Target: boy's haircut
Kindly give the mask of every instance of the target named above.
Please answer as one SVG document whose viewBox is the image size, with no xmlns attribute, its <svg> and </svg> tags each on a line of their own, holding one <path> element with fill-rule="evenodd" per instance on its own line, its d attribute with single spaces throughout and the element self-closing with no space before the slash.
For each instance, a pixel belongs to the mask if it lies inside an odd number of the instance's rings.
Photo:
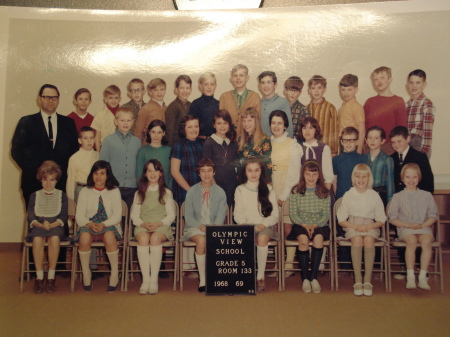
<svg viewBox="0 0 450 337">
<path fill-rule="evenodd" d="M 146 141 L 149 145 L 151 142 L 150 132 L 154 127 L 158 127 L 159 126 L 166 134 L 166 127 L 165 123 L 162 120 L 156 119 L 152 121 L 148 126 L 146 134 Z M 162 144 L 165 145 L 167 143 L 166 136 L 164 135 L 161 141 Z"/>
<path fill-rule="evenodd" d="M 215 172 L 215 168 L 216 166 L 214 162 L 210 159 L 209 158 L 205 158 L 203 159 L 202 159 L 198 162 L 195 171 L 196 169 L 197 174 L 199 174 L 202 167 L 211 167 L 213 168 L 213 172 Z"/>
<path fill-rule="evenodd" d="M 377 126 L 373 126 L 368 129 L 367 128 L 366 135 L 366 140 L 370 131 L 375 131 L 373 130 L 378 131 L 380 132 L 380 136 L 382 140 L 386 139 L 386 135 L 385 130 L 381 127 Z"/>
<path fill-rule="evenodd" d="M 178 133 L 181 139 L 182 138 L 186 138 L 186 132 L 185 128 L 188 121 L 195 120 L 196 120 L 199 122 L 199 126 L 200 126 L 200 124 L 199 119 L 196 117 L 192 115 L 186 115 L 181 121 L 179 125 L 179 128 Z M 199 132 L 201 132 L 200 128 L 199 128 Z"/>
<path fill-rule="evenodd" d="M 403 166 L 403 167 L 400 174 L 401 178 L 402 182 L 403 181 L 405 173 L 407 169 L 411 169 L 416 170 L 417 174 L 418 174 L 419 182 L 421 181 L 422 177 L 421 171 L 419 165 L 415 163 L 408 163 Z"/>
<path fill-rule="evenodd" d="M 43 91 L 47 88 L 53 89 L 57 91 L 58 96 L 59 98 L 60 94 L 59 91 L 57 87 L 51 84 L 45 84 L 43 85 L 42 85 L 39 91 L 39 96 L 42 96 Z"/>
<path fill-rule="evenodd" d="M 62 172 L 60 167 L 56 162 L 49 160 L 45 161 L 44 161 L 38 169 L 37 172 L 37 180 L 41 181 L 47 176 L 51 175 L 55 175 L 57 181 L 61 178 Z"/>
<path fill-rule="evenodd" d="M 117 95 L 121 96 L 121 91 L 119 87 L 115 85 L 111 85 L 107 87 L 106 87 L 103 93 L 103 97 L 105 98 L 110 95 Z"/>
<path fill-rule="evenodd" d="M 239 70 L 241 69 L 245 70 L 245 71 L 247 74 L 247 76 L 249 72 L 248 67 L 242 64 L 238 64 L 234 66 L 231 71 L 231 74 L 233 74 Z"/>
<path fill-rule="evenodd" d="M 179 75 L 175 81 L 175 88 L 178 88 L 180 84 L 181 81 L 183 81 L 191 86 L 192 86 L 192 79 L 187 75 Z"/>
<path fill-rule="evenodd" d="M 80 130 L 78 134 L 79 139 L 80 138 L 82 137 L 82 133 L 87 132 L 93 132 L 95 136 L 95 129 L 91 128 L 93 127 L 87 126 L 83 126 Z"/>
<path fill-rule="evenodd" d="M 358 78 L 356 75 L 350 74 L 345 74 L 340 81 L 339 86 L 347 87 L 352 86 L 356 88 L 358 87 Z"/>
<path fill-rule="evenodd" d="M 418 69 L 411 71 L 408 75 L 408 79 L 412 76 L 417 76 L 423 78 L 424 81 L 426 81 L 426 74 L 423 70 L 419 69 Z"/>
<path fill-rule="evenodd" d="M 98 161 L 94 163 L 88 176 L 87 181 L 87 187 L 92 188 L 96 185 L 93 179 L 93 174 L 97 171 L 102 170 L 100 169 L 105 169 L 107 177 L 105 185 L 107 189 L 108 190 L 112 190 L 118 186 L 119 186 L 119 183 L 113 174 L 111 166 L 109 162 L 102 160 L 98 160 Z"/>
<path fill-rule="evenodd" d="M 347 127 L 343 129 L 341 133 L 341 140 L 344 135 L 352 135 L 352 134 L 356 135 L 356 139 L 359 139 L 359 132 L 356 128 L 352 127 Z"/>
<path fill-rule="evenodd" d="M 404 126 L 396 126 L 390 133 L 390 138 L 397 136 L 403 136 L 406 140 L 409 135 L 408 129 Z"/>
<path fill-rule="evenodd" d="M 300 123 L 297 136 L 301 141 L 305 141 L 301 130 L 309 124 L 315 129 L 315 139 L 317 139 L 318 140 L 322 138 L 320 125 L 316 119 L 312 117 L 305 117 Z"/>
<path fill-rule="evenodd" d="M 300 77 L 296 76 L 291 76 L 285 81 L 284 86 L 286 90 L 295 90 L 302 91 L 304 84 Z"/>
<path fill-rule="evenodd" d="M 127 85 L 127 91 L 129 91 L 132 84 L 135 83 L 141 84 L 144 88 L 145 86 L 143 80 L 142 80 L 138 78 L 133 78 Z"/>
<path fill-rule="evenodd" d="M 373 76 L 378 74 L 382 72 L 385 72 L 388 76 L 388 78 L 391 78 L 392 76 L 392 72 L 391 68 L 384 66 L 377 68 L 372 72 L 371 77 L 372 79 L 373 77 Z"/>
<path fill-rule="evenodd" d="M 284 125 L 287 129 L 289 126 L 289 120 L 285 112 L 281 110 L 275 110 L 271 112 L 269 116 L 269 124 L 271 124 L 273 117 L 280 117 L 283 119 Z"/>
<path fill-rule="evenodd" d="M 270 71 L 264 71 L 259 75 L 258 76 L 258 81 L 260 82 L 262 79 L 263 78 L 267 76 L 271 77 L 274 83 L 277 83 L 277 77 L 275 73 L 276 72 Z"/>
<path fill-rule="evenodd" d="M 200 85 L 205 81 L 209 79 L 213 79 L 217 83 L 215 75 L 211 72 L 205 72 L 199 77 L 198 82 L 199 88 L 200 90 Z"/>
<path fill-rule="evenodd" d="M 309 88 L 313 85 L 321 84 L 325 89 L 327 85 L 327 79 L 320 75 L 314 75 L 308 82 L 308 88 Z"/>
<path fill-rule="evenodd" d="M 373 185 L 373 176 L 370 167 L 366 164 L 360 163 L 355 166 L 352 172 L 351 178 L 352 182 L 353 187 L 354 186 L 356 185 L 355 180 L 355 175 L 358 173 L 366 173 L 369 175 L 369 179 L 367 189 L 372 189 Z"/>
<path fill-rule="evenodd" d="M 155 89 L 157 86 L 161 85 L 165 87 L 166 87 L 166 83 L 163 79 L 159 78 L 154 78 L 148 83 L 147 88 L 149 90 Z"/>
<path fill-rule="evenodd" d="M 117 111 L 115 117 L 115 119 L 118 119 L 120 114 L 130 114 L 133 120 L 134 120 L 134 115 L 131 109 L 125 106 L 121 106 Z"/>
<path fill-rule="evenodd" d="M 88 93 L 89 95 L 90 100 L 91 98 L 91 92 L 86 88 L 81 88 L 79 89 L 78 89 L 74 95 L 74 100 L 76 101 L 79 96 L 84 93 Z"/>
</svg>

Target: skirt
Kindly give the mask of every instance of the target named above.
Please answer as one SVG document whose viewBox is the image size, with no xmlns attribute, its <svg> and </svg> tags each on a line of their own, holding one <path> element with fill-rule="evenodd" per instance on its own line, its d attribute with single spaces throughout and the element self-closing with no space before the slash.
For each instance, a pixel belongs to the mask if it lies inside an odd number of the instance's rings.
<svg viewBox="0 0 450 337">
<path fill-rule="evenodd" d="M 166 226 L 164 225 L 152 231 L 150 231 L 142 227 L 136 227 L 134 230 L 134 236 L 142 232 L 149 232 L 147 233 L 155 232 L 159 232 L 165 235 L 168 241 L 172 241 L 174 240 L 173 233 L 171 226 Z"/>
<path fill-rule="evenodd" d="M 429 227 L 427 227 L 419 229 L 413 229 L 409 228 L 397 227 L 397 234 L 399 239 L 402 240 L 408 235 L 413 234 L 428 234 L 433 235 L 432 229 Z"/>
<path fill-rule="evenodd" d="M 380 231 L 378 228 L 370 230 L 367 232 L 359 232 L 352 228 L 343 228 L 345 232 L 345 238 L 348 239 L 352 238 L 356 236 L 371 236 L 377 239 L 380 235 Z M 373 219 L 363 217 L 349 216 L 348 222 L 359 225 L 365 225 L 374 223 Z"/>
<path fill-rule="evenodd" d="M 309 237 L 307 230 L 302 226 L 295 224 L 294 224 L 290 233 L 287 237 L 286 239 L 289 240 L 297 240 L 298 235 L 305 235 Z M 314 229 L 313 235 L 311 240 L 313 240 L 316 235 L 321 235 L 323 236 L 323 240 L 329 240 L 330 236 L 330 230 L 329 226 L 325 226 L 321 227 L 318 227 Z"/>
<path fill-rule="evenodd" d="M 93 231 L 86 226 L 84 226 L 79 229 L 74 238 L 74 242 L 78 242 L 79 241 L 79 237 L 81 233 L 86 232 L 94 236 L 94 241 L 102 241 L 103 235 L 105 233 L 109 231 L 113 231 L 115 235 L 117 241 L 123 240 L 122 239 L 122 235 L 120 234 L 115 226 L 109 226 L 105 227 L 102 231 L 98 232 L 99 233 Z"/>
<path fill-rule="evenodd" d="M 61 241 L 66 241 L 70 240 L 65 234 L 64 228 L 63 226 L 59 226 L 53 228 L 48 231 L 43 228 L 37 227 L 32 227 L 29 231 L 25 239 L 28 242 L 32 242 L 34 237 L 48 237 L 57 236 L 59 237 Z"/>
</svg>

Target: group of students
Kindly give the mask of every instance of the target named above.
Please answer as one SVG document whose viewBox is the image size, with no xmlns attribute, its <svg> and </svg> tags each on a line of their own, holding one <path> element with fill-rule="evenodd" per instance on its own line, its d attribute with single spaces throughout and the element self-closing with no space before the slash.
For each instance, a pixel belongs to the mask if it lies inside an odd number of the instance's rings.
<svg viewBox="0 0 450 337">
<path fill-rule="evenodd" d="M 280 240 L 272 228 L 279 220 L 279 207 L 289 198 L 289 214 L 282 214 L 287 238 L 298 240 L 297 258 L 301 267 L 303 292 L 320 292 L 317 274 L 323 252 L 323 241 L 331 236 L 328 225 L 330 210 L 335 199 L 344 198 L 337 217 L 344 235 L 352 241 L 351 258 L 355 274 L 354 295 L 372 295 L 371 274 L 375 253 L 374 242 L 386 218 L 384 207 L 393 199 L 389 211 L 392 224 L 399 227 L 399 237 L 406 242 L 407 288 L 415 288 L 413 252 L 418 240 L 423 245 L 419 287 L 429 289 L 425 276 L 431 254 L 431 226 L 437 218 L 436 205 L 432 202 L 433 178 L 425 144 L 432 139 L 423 129 L 425 124 L 412 115 L 407 117 L 417 124 L 410 132 L 406 126 L 406 111 L 404 101 L 401 109 L 395 96 L 390 96 L 389 85 L 392 79 L 389 67 L 378 68 L 371 76 L 379 95 L 373 98 L 396 99 L 374 104 L 367 102 L 369 114 L 356 101 L 357 77 L 349 74 L 341 80 L 340 88 L 344 103 L 339 112 L 323 98 L 327 80 L 315 75 L 308 84 L 312 100 L 307 108 L 298 101 L 303 85 L 300 77 L 290 77 L 285 84 L 286 100 L 275 93 L 277 81 L 275 73 L 267 71 L 258 76 L 262 97 L 245 87 L 249 78 L 247 66 L 236 65 L 230 75 L 235 89 L 221 95 L 220 102 L 213 98 L 217 80 L 212 73 L 204 73 L 199 80 L 200 98 L 188 103 L 192 82 L 187 75 L 180 75 L 175 82 L 176 100 L 166 107 L 163 100 L 167 84 L 161 79 L 152 79 L 147 88 L 151 100 L 144 105 L 144 83 L 134 78 L 127 87 L 131 101 L 120 107 L 120 88 L 110 85 L 104 92 L 105 108 L 92 118 L 87 111 L 91 98 L 88 89 L 78 89 L 74 99 L 76 111 L 68 116 L 74 118 L 79 132 L 80 150 L 71 157 L 68 167 L 67 196 L 77 201 L 76 220 L 81 229 L 74 238 L 78 241 L 85 291 L 92 290 L 92 275 L 89 265 L 92 240 L 103 240 L 111 267 L 108 291 L 113 292 L 118 284 L 118 239 L 121 235 L 121 198 L 128 204 L 138 244 L 137 253 L 142 273 L 141 294 L 156 294 L 158 290 L 158 274 L 162 257 L 162 241 L 173 240 L 171 225 L 175 217 L 173 201 L 185 206 L 185 228 L 180 239 L 196 242 L 195 257 L 187 256 L 199 269 L 199 292 L 205 291 L 205 225 L 224 223 L 227 205 L 234 205 L 234 221 L 239 224 L 254 224 L 257 235 L 257 287 L 260 292 L 266 291 L 265 272 L 269 240 Z M 67 220 L 67 197 L 54 186 L 62 173 L 55 162 L 44 162 L 37 172 L 43 187 L 29 203 L 28 216 L 37 276 L 35 290 L 38 294 L 44 290 L 42 236 L 55 241 L 49 249 L 49 272 L 45 286 L 48 292 L 54 292 L 55 249 L 65 232 L 60 230 Z M 410 89 L 414 97 L 410 105 L 415 107 L 415 115 L 427 115 L 417 105 L 417 99 L 425 99 L 422 91 L 426 84 L 423 71 L 409 74 Z M 389 139 L 395 152 L 390 157 L 382 149 Z M 286 261 L 292 263 L 297 249 L 287 248 Z M 365 277 L 361 276 L 362 247 L 364 247 Z M 367 126 L 368 115 L 381 123 Z M 364 134 L 369 151 L 363 156 Z M 309 241 L 313 242 L 309 272 Z M 424 153 L 409 147 L 410 141 Z M 427 113 L 434 114 L 434 109 L 427 106 Z M 415 201 L 426 207 L 412 207 Z M 386 127 L 390 130 L 388 140 L 385 131 Z"/>
</svg>

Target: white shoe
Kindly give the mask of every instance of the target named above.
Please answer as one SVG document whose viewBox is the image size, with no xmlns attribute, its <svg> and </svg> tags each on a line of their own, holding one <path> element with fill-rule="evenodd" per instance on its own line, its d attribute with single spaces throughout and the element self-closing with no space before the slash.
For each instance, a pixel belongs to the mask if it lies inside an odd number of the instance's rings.
<svg viewBox="0 0 450 337">
<path fill-rule="evenodd" d="M 192 279 L 196 279 L 198 278 L 198 274 L 197 272 L 193 272 L 193 271 L 189 273 L 187 277 L 187 278 Z"/>
<path fill-rule="evenodd" d="M 415 277 L 409 277 L 407 278 L 406 289 L 415 289 L 417 288 L 416 284 Z"/>
<path fill-rule="evenodd" d="M 353 287 L 354 289 L 354 295 L 359 296 L 363 295 L 363 285 L 360 283 L 355 283 Z"/>
<path fill-rule="evenodd" d="M 285 278 L 287 278 L 291 276 L 295 275 L 295 272 L 291 271 L 286 271 L 285 274 Z"/>
<path fill-rule="evenodd" d="M 153 295 L 157 294 L 158 292 L 158 284 L 156 283 L 150 283 L 149 286 L 148 294 Z"/>
<path fill-rule="evenodd" d="M 418 287 L 424 290 L 429 290 L 427 291 L 431 290 L 431 289 L 425 277 L 424 279 L 419 278 Z"/>
<path fill-rule="evenodd" d="M 272 272 L 268 274 L 264 277 L 272 278 L 276 278 L 278 277 L 278 273 L 276 272 Z"/>
<path fill-rule="evenodd" d="M 401 280 L 405 279 L 405 275 L 403 274 L 398 273 L 393 275 L 394 279 Z"/>
<path fill-rule="evenodd" d="M 315 279 L 311 281 L 311 287 L 313 292 L 316 293 L 316 294 L 321 292 L 321 288 L 319 282 L 318 283 L 317 279 Z"/>
<path fill-rule="evenodd" d="M 139 294 L 141 295 L 145 295 L 147 294 L 149 290 L 150 284 L 149 282 L 145 282 L 143 283 L 142 283 L 140 288 L 139 290 Z"/>
<path fill-rule="evenodd" d="M 310 281 L 305 279 L 303 282 L 302 289 L 303 292 L 306 293 L 310 293 L 312 289 L 311 288 L 311 283 Z"/>
<path fill-rule="evenodd" d="M 373 292 L 372 289 L 373 287 L 371 283 L 364 283 L 363 288 L 363 292 L 364 296 L 372 296 Z"/>
</svg>

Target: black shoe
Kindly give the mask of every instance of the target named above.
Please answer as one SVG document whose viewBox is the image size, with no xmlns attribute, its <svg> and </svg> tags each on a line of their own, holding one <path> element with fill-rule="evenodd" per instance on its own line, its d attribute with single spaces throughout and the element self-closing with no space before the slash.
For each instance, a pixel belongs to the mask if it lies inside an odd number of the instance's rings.
<svg viewBox="0 0 450 337">
<path fill-rule="evenodd" d="M 169 273 L 165 271 L 160 271 L 159 274 L 159 278 L 164 279 L 170 278 L 169 277 Z"/>
<path fill-rule="evenodd" d="M 37 294 L 43 293 L 42 292 L 44 288 L 45 280 L 43 279 L 36 279 L 34 287 L 34 292 Z"/>
<path fill-rule="evenodd" d="M 86 292 L 88 292 L 92 291 L 93 287 L 92 280 L 90 284 L 91 285 L 85 286 L 83 283 L 83 287 Z"/>
<path fill-rule="evenodd" d="M 112 293 L 115 292 L 118 286 L 118 284 L 115 286 L 108 285 L 107 291 L 108 293 Z"/>
<path fill-rule="evenodd" d="M 198 292 L 203 293 L 205 293 L 206 289 L 205 286 L 201 286 L 199 287 L 198 288 Z"/>
</svg>

